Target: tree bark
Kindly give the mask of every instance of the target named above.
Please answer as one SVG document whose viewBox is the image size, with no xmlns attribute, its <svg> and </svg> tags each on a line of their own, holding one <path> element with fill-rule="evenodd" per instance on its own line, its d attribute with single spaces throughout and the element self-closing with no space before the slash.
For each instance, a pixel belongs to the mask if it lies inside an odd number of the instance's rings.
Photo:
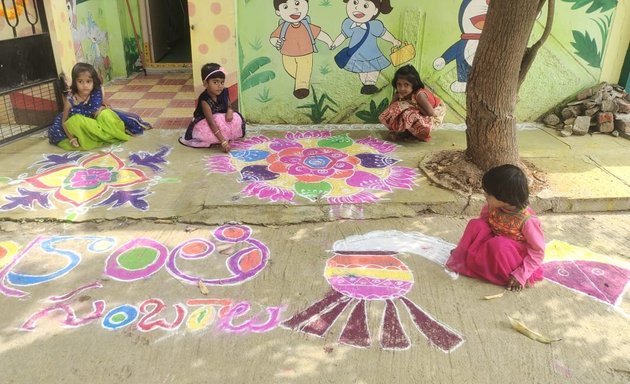
<svg viewBox="0 0 630 384">
<path fill-rule="evenodd" d="M 466 120 L 467 156 L 483 171 L 495 166 L 508 163 L 519 165 L 520 161 L 516 137 L 516 122 L 514 114 L 518 89 L 521 81 L 531 64 L 540 44 L 535 44 L 530 51 L 526 48 L 537 15 L 546 0 L 490 0 L 484 27 L 475 56 L 467 85 L 467 115 Z"/>
</svg>

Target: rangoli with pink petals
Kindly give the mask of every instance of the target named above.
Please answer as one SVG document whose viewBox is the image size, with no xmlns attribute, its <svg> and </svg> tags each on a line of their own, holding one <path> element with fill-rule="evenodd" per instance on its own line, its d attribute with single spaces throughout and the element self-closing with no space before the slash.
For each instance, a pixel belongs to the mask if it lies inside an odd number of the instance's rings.
<svg viewBox="0 0 630 384">
<path fill-rule="evenodd" d="M 227 155 L 211 156 L 207 158 L 207 169 L 212 173 L 240 173 L 240 181 L 247 184 L 241 193 L 249 197 L 256 197 L 262 200 L 279 201 L 294 201 L 297 196 L 313 201 L 324 200 L 330 204 L 355 203 L 373 203 L 379 201 L 382 196 L 397 189 L 413 189 L 417 173 L 415 169 L 396 165 L 400 160 L 389 155 L 396 150 L 396 145 L 376 138 L 370 137 L 355 140 L 344 134 L 334 135 L 329 131 L 306 131 L 304 132 L 288 132 L 284 138 L 271 138 L 264 136 L 256 136 L 232 143 L 233 150 Z"/>
</svg>

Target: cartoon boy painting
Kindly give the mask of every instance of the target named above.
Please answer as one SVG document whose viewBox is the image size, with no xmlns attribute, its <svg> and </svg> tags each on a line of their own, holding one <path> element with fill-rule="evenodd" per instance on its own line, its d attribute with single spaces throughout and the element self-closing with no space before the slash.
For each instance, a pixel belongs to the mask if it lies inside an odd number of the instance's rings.
<svg viewBox="0 0 630 384">
<path fill-rule="evenodd" d="M 286 71 L 295 81 L 293 95 L 300 100 L 309 95 L 310 80 L 313 66 L 313 53 L 318 51 L 314 39 L 322 41 L 330 47 L 333 43 L 331 37 L 318 26 L 310 24 L 308 15 L 309 5 L 308 0 L 273 0 L 276 15 L 281 19 L 279 25 L 270 35 L 270 43 L 278 49 L 282 56 L 283 65 Z"/>
</svg>

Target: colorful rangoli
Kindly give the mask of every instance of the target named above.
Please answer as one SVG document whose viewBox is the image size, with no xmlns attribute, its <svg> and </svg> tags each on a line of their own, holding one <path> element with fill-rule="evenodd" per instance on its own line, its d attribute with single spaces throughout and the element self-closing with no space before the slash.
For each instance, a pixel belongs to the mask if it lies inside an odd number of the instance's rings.
<svg viewBox="0 0 630 384">
<path fill-rule="evenodd" d="M 544 274 L 546 279 L 570 289 L 585 294 L 610 305 L 617 306 L 621 301 L 630 284 L 630 263 L 618 260 L 595 253 L 585 248 L 578 247 L 558 240 L 553 240 L 547 244 L 545 251 L 545 260 L 543 264 Z"/>
<path fill-rule="evenodd" d="M 69 206 L 67 219 L 72 219 L 76 214 L 91 208 L 100 206 L 114 208 L 127 204 L 139 210 L 145 211 L 150 209 L 145 197 L 151 194 L 149 187 L 161 181 L 161 177 L 149 174 L 144 168 L 148 168 L 152 174 L 163 171 L 160 165 L 168 163 L 165 158 L 170 153 L 171 147 L 163 146 L 154 153 L 143 152 L 131 153 L 127 164 L 113 151 L 98 153 L 86 153 L 72 152 L 61 154 L 44 154 L 42 160 L 35 163 L 32 167 L 38 167 L 33 176 L 24 175 L 7 183 L 16 186 L 15 193 L 3 196 L 8 203 L 0 206 L 0 210 L 9 211 L 18 208 L 33 210 L 38 204 L 41 208 L 50 209 L 54 208 L 54 202 L 60 206 Z"/>
<path fill-rule="evenodd" d="M 405 296 L 413 288 L 414 280 L 412 272 L 397 256 L 397 252 L 389 251 L 361 251 L 335 250 L 335 254 L 327 261 L 324 276 L 332 289 L 321 299 L 282 323 L 283 327 L 321 337 L 327 333 L 346 308 L 352 308 L 339 337 L 339 342 L 356 347 L 368 347 L 372 344 L 367 321 L 368 317 L 369 303 L 375 301 L 381 301 L 385 304 L 380 333 L 380 348 L 397 350 L 410 348 L 411 343 L 401 323 L 399 309 L 404 307 L 417 328 L 428 340 L 430 344 L 445 352 L 451 352 L 464 342 L 463 336 L 435 319 L 416 304 Z"/>
<path fill-rule="evenodd" d="M 227 155 L 211 156 L 207 158 L 207 169 L 212 173 L 240 173 L 240 181 L 248 184 L 241 192 L 244 196 L 275 201 L 293 201 L 297 195 L 310 201 L 324 200 L 330 204 L 355 203 L 372 203 L 380 200 L 380 195 L 391 192 L 395 189 L 412 189 L 417 173 L 413 168 L 397 166 L 399 160 L 389 156 L 396 149 L 396 145 L 382 140 L 370 137 L 354 140 L 345 134 L 335 135 L 328 131 L 288 132 L 284 138 L 271 138 L 264 136 L 255 136 L 234 143 L 232 151 Z"/>
</svg>

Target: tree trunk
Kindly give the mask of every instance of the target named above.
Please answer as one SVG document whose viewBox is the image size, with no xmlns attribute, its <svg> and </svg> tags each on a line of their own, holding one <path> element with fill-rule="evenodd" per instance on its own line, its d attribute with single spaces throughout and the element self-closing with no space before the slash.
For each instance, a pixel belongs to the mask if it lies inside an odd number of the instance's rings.
<svg viewBox="0 0 630 384">
<path fill-rule="evenodd" d="M 516 122 L 514 113 L 519 85 L 530 66 L 537 50 L 544 40 L 537 42 L 534 50 L 526 48 L 537 15 L 546 0 L 491 0 L 482 35 L 480 39 L 467 85 L 467 113 L 466 122 L 467 154 L 471 161 L 484 171 L 494 166 L 509 163 L 517 165 L 520 163 L 516 137 Z M 549 12 L 553 15 L 553 1 L 549 2 Z M 548 23 L 544 36 L 548 35 L 547 29 L 552 26 Z"/>
</svg>

